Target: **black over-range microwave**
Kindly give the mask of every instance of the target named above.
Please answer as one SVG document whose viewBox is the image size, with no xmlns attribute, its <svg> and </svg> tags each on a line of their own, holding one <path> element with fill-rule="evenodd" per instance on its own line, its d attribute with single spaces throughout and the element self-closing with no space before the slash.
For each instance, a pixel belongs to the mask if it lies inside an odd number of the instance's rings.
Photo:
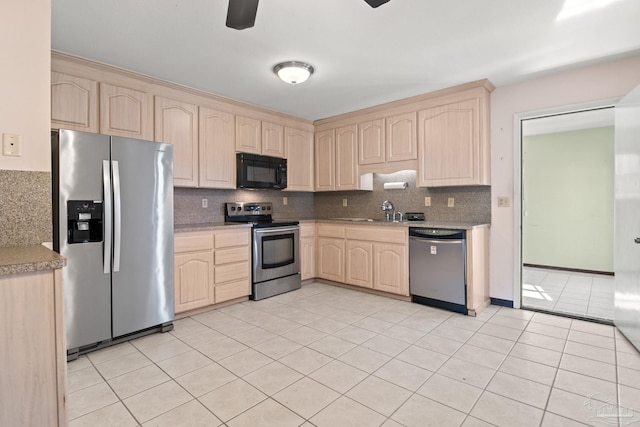
<svg viewBox="0 0 640 427">
<path fill-rule="evenodd" d="M 264 189 L 268 188 L 275 189 L 285 189 L 287 186 L 287 159 L 244 153 L 237 153 L 237 188 L 252 189 Z"/>
</svg>

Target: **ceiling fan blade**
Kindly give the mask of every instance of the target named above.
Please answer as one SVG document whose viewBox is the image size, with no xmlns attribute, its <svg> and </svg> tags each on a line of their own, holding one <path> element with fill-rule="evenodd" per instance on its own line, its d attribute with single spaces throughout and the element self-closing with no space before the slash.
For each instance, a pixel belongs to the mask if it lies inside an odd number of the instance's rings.
<svg viewBox="0 0 640 427">
<path fill-rule="evenodd" d="M 376 8 L 388 2 L 390 0 L 365 0 L 372 8 Z"/>
<path fill-rule="evenodd" d="M 258 0 L 229 0 L 228 11 L 226 23 L 227 27 L 239 30 L 253 27 L 255 22 L 258 4 Z"/>
</svg>

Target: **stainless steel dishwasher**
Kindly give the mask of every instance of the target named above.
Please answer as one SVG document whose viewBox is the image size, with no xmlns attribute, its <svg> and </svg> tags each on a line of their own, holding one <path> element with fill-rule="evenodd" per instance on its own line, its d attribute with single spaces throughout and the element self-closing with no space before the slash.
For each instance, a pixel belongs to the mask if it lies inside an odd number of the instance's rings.
<svg viewBox="0 0 640 427">
<path fill-rule="evenodd" d="M 466 293 L 466 230 L 460 230 L 425 228 L 413 228 L 409 229 L 409 278 L 410 292 L 413 302 L 429 305 L 461 313 L 468 314 Z"/>
</svg>

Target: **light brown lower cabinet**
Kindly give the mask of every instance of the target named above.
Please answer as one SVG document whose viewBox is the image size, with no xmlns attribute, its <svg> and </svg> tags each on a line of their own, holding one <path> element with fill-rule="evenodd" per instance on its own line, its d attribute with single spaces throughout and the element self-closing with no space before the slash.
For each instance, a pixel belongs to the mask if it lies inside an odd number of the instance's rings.
<svg viewBox="0 0 640 427">
<path fill-rule="evenodd" d="M 346 278 L 345 283 L 368 288 L 373 288 L 373 242 L 353 241 L 346 241 Z"/>
<path fill-rule="evenodd" d="M 301 281 L 317 277 L 316 270 L 316 248 L 315 227 L 315 223 L 300 223 L 300 240 L 299 244 L 300 254 L 299 252 L 300 260 Z"/>
<path fill-rule="evenodd" d="M 215 230 L 177 233 L 174 240 L 175 254 L 175 312 L 179 313 L 249 295 L 251 291 L 250 250 L 251 237 L 249 228 L 245 229 Z"/>
<path fill-rule="evenodd" d="M 409 296 L 408 277 L 408 259 L 407 255 L 408 233 L 406 228 L 374 226 L 348 226 L 333 224 L 318 224 L 317 229 L 318 240 L 317 269 L 317 277 L 329 280 L 406 296 Z"/>
<path fill-rule="evenodd" d="M 0 364 L 2 371 L 0 378 L 0 426 L 67 426 L 66 413 L 66 344 L 63 311 L 62 281 L 60 270 L 47 270 L 36 272 L 0 276 L 0 344 L 3 348 L 0 352 Z"/>
</svg>

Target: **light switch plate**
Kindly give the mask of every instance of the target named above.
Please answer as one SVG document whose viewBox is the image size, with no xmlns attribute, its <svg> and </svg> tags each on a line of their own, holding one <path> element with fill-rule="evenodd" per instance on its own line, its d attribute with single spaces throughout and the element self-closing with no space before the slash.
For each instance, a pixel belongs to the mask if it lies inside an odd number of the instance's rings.
<svg viewBox="0 0 640 427">
<path fill-rule="evenodd" d="M 14 134 L 3 134 L 3 155 L 8 156 L 12 156 L 21 157 L 21 139 L 20 135 Z"/>
<path fill-rule="evenodd" d="M 429 207 L 427 206 L 431 206 L 431 197 L 426 196 L 424 199 L 424 206 Z"/>
<path fill-rule="evenodd" d="M 342 199 L 342 205 L 343 207 L 347 207 L 348 203 L 347 202 L 347 198 L 343 198 L 345 199 Z"/>
<path fill-rule="evenodd" d="M 449 199 L 448 197 L 448 205 L 446 206 L 450 207 L 454 207 L 455 203 L 454 202 L 454 198 L 450 197 Z"/>
<path fill-rule="evenodd" d="M 288 203 L 288 199 L 287 197 L 283 197 L 283 205 L 285 205 L 285 207 Z"/>
<path fill-rule="evenodd" d="M 207 208 L 208 206 L 208 199 L 204 198 L 202 200 L 202 208 Z"/>
</svg>

